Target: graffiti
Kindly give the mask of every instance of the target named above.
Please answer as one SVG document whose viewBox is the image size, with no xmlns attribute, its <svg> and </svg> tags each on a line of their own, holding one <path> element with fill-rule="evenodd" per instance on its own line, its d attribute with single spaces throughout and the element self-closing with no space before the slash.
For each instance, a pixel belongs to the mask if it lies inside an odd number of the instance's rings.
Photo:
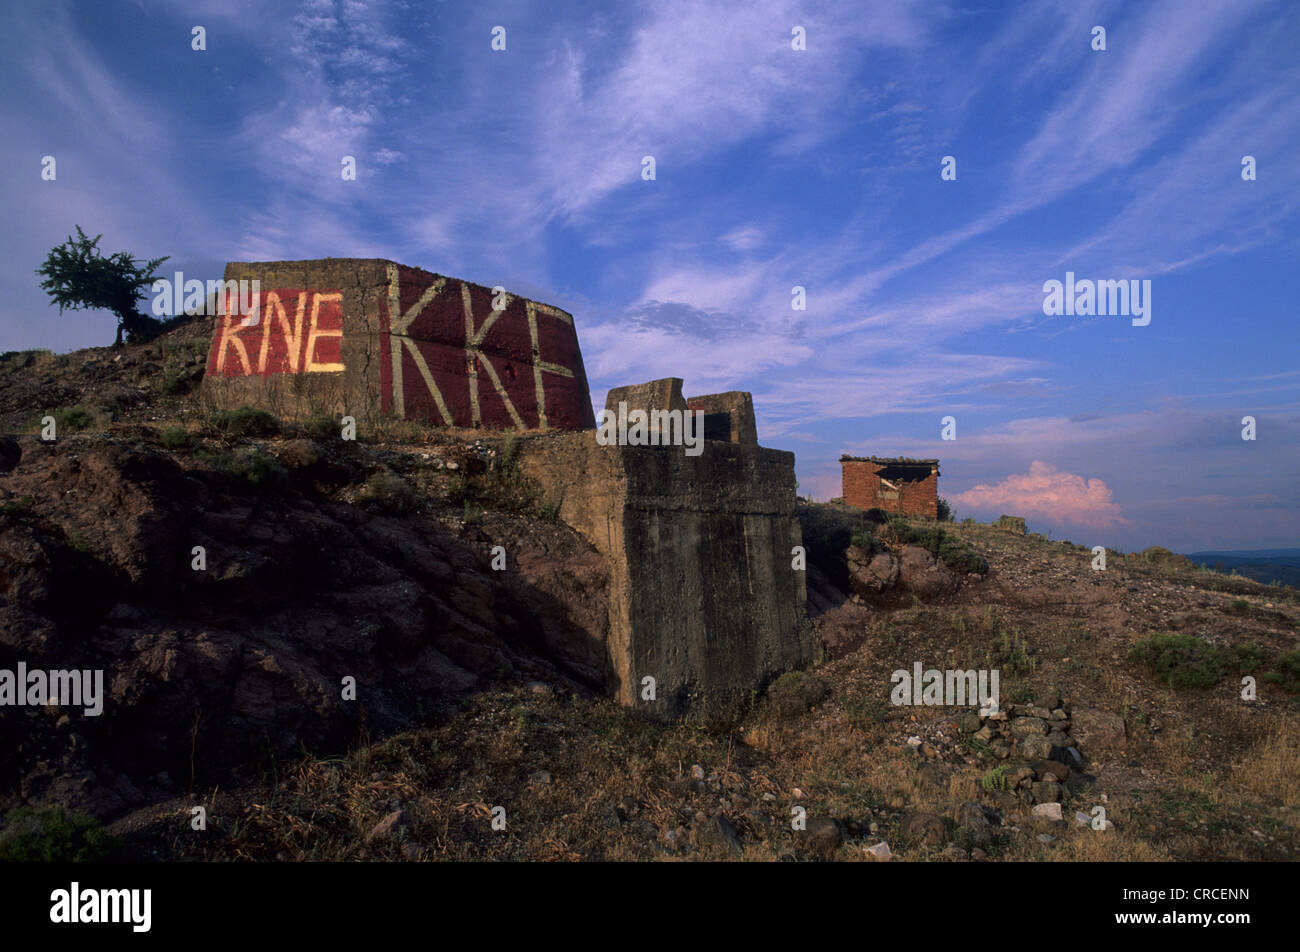
<svg viewBox="0 0 1300 952">
<path fill-rule="evenodd" d="M 387 267 L 387 298 L 383 310 L 380 370 L 383 409 L 402 417 L 421 417 L 444 424 L 466 427 L 577 428 L 587 425 L 591 413 L 585 378 L 580 380 L 581 359 L 572 317 L 559 309 L 502 293 L 496 297 L 486 288 L 389 263 Z"/>
<path fill-rule="evenodd" d="M 228 377 L 281 374 L 316 373 L 337 373 L 346 370 L 342 358 L 343 321 L 341 292 L 334 290 L 278 289 L 263 294 L 258 313 L 242 319 L 238 313 L 238 306 L 230 307 L 232 296 L 225 297 L 219 333 L 215 336 L 207 373 Z"/>
</svg>

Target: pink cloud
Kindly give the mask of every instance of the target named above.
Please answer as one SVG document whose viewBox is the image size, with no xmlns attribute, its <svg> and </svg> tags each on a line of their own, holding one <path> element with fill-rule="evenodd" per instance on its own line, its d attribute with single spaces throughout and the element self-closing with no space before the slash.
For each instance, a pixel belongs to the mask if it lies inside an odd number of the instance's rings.
<svg viewBox="0 0 1300 952">
<path fill-rule="evenodd" d="M 1065 523 L 1094 528 L 1128 524 L 1105 482 L 1099 479 L 1086 480 L 1081 476 L 1062 471 L 1051 465 L 1040 461 L 1032 461 L 1028 473 L 1011 475 L 995 485 L 981 484 L 953 497 L 953 503 L 983 511 L 999 511 L 1007 514 L 1040 518 L 1052 524 Z"/>
</svg>

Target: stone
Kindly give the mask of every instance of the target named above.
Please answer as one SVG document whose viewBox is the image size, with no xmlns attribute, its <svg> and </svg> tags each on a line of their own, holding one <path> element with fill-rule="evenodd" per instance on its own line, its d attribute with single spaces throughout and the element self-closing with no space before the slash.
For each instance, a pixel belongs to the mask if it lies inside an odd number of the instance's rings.
<svg viewBox="0 0 1300 952">
<path fill-rule="evenodd" d="M 1022 717 L 1014 717 L 1009 725 L 1012 736 L 1021 737 L 1046 734 L 1048 730 L 1047 720 L 1036 717 Z"/>
<path fill-rule="evenodd" d="M 926 549 L 919 546 L 909 545 L 903 548 L 900 558 L 898 585 L 922 599 L 931 600 L 955 592 L 959 586 L 959 579 L 945 564 L 939 561 Z"/>
<path fill-rule="evenodd" d="M 946 841 L 948 837 L 946 825 L 941 817 L 929 813 L 916 813 L 904 818 L 900 826 L 900 830 L 910 845 L 936 846 Z"/>
<path fill-rule="evenodd" d="M 959 721 L 959 729 L 962 733 L 975 734 L 981 730 L 982 725 L 982 721 L 978 714 L 968 713 L 960 716 Z"/>
<path fill-rule="evenodd" d="M 1037 780 L 1053 780 L 1059 783 L 1065 782 L 1069 777 L 1071 772 L 1069 766 L 1056 760 L 1046 760 L 1035 762 L 1032 767 Z"/>
<path fill-rule="evenodd" d="M 1055 822 L 1063 820 L 1062 808 L 1060 802 L 1049 802 L 1036 804 L 1032 810 L 1033 816 Z"/>
<path fill-rule="evenodd" d="M 993 825 L 986 810 L 980 803 L 968 802 L 959 806 L 955 812 L 954 819 L 958 829 L 964 831 L 971 845 L 977 847 L 987 847 L 992 843 L 993 835 Z"/>
<path fill-rule="evenodd" d="M 1124 721 L 1117 714 L 1092 709 L 1077 709 L 1072 712 L 1071 725 L 1071 735 L 1093 758 L 1098 753 L 1113 752 L 1123 744 L 1125 737 Z"/>
<path fill-rule="evenodd" d="M 1055 781 L 1037 781 L 1031 787 L 1035 801 L 1041 804 L 1056 802 L 1062 798 L 1063 787 Z"/>
<path fill-rule="evenodd" d="M 877 594 L 891 588 L 897 583 L 900 573 L 900 562 L 889 552 L 878 553 L 864 565 L 851 557 L 852 553 L 860 551 L 850 546 L 849 571 L 850 590 L 861 597 Z"/>
<path fill-rule="evenodd" d="M 1038 735 L 1021 737 L 1016 747 L 1027 760 L 1034 761 L 1046 759 L 1052 754 L 1053 746 L 1046 736 Z"/>
<path fill-rule="evenodd" d="M 806 828 L 795 833 L 806 851 L 823 858 L 828 858 L 839 846 L 843 839 L 843 831 L 838 820 L 825 816 L 809 816 L 806 821 Z"/>
<path fill-rule="evenodd" d="M 866 856 L 870 860 L 880 862 L 887 862 L 894 858 L 887 841 L 882 841 L 865 849 Z"/>
<path fill-rule="evenodd" d="M 543 770 L 539 770 L 531 774 L 529 778 L 529 783 L 536 786 L 543 785 L 548 785 L 552 783 L 553 777 L 550 772 Z"/>
</svg>

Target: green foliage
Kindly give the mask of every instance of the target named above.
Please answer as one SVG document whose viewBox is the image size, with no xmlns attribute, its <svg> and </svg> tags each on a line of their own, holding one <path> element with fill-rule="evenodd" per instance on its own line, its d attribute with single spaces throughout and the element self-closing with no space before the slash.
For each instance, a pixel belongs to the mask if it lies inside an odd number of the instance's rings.
<svg viewBox="0 0 1300 952">
<path fill-rule="evenodd" d="M 954 517 L 950 505 L 946 499 L 940 497 L 937 501 L 937 519 L 941 522 L 954 522 Z"/>
<path fill-rule="evenodd" d="M 1003 763 L 992 768 L 983 774 L 980 781 L 983 789 L 987 791 L 1006 789 L 1006 774 L 1010 768 L 1009 764 Z"/>
<path fill-rule="evenodd" d="M 1003 680 L 1022 677 L 1033 670 L 1035 663 L 1029 652 L 1027 643 L 1016 629 L 1003 629 L 994 640 L 990 651 L 988 667 L 1001 669 Z"/>
<path fill-rule="evenodd" d="M 263 410 L 251 407 L 241 407 L 235 410 L 219 412 L 214 419 L 214 425 L 218 431 L 229 437 L 272 436 L 278 433 L 280 429 L 279 421 L 271 414 Z"/>
<path fill-rule="evenodd" d="M 252 490 L 281 487 L 287 483 L 288 477 L 287 471 L 278 460 L 255 447 L 247 447 L 237 452 L 232 452 L 202 448 L 195 453 L 195 457 L 204 462 L 223 475 L 233 480 L 243 489 Z"/>
<path fill-rule="evenodd" d="M 1274 661 L 1272 670 L 1264 675 L 1264 680 L 1277 685 L 1291 693 L 1300 693 L 1300 649 L 1295 649 L 1278 655 Z"/>
<path fill-rule="evenodd" d="M 803 671 L 792 671 L 781 675 L 767 688 L 767 698 L 773 712 L 780 718 L 796 717 L 803 714 L 826 698 L 828 691 L 827 685 L 820 678 Z"/>
<path fill-rule="evenodd" d="M 56 429 L 56 433 L 69 432 L 74 432 L 88 428 L 93 422 L 93 417 L 85 408 L 78 406 L 56 408 L 50 415 L 54 417 Z"/>
<path fill-rule="evenodd" d="M 1232 613 L 1239 614 L 1244 614 L 1248 612 L 1249 608 L 1249 603 L 1243 599 L 1234 599 L 1230 604 L 1229 609 Z"/>
<path fill-rule="evenodd" d="M 67 812 L 61 807 L 42 808 L 19 807 L 8 814 L 0 834 L 0 862 L 99 862 L 114 859 L 121 850 L 121 841 L 88 816 Z"/>
<path fill-rule="evenodd" d="M 480 522 L 483 516 L 483 509 L 465 500 L 462 515 L 463 522 L 467 525 L 472 525 Z"/>
<path fill-rule="evenodd" d="M 856 698 L 845 695 L 840 699 L 850 726 L 860 730 L 865 730 L 875 725 L 883 723 L 887 719 L 890 712 L 890 706 L 885 700 L 867 695 Z"/>
<path fill-rule="evenodd" d="M 105 257 L 97 247 L 102 234 L 90 239 L 78 225 L 76 238 L 70 237 L 66 242 L 51 249 L 44 264 L 35 272 L 45 277 L 40 286 L 59 307 L 60 314 L 66 309 L 106 309 L 118 316 L 116 346 L 121 344 L 124 330 L 132 343 L 152 338 L 161 328 L 163 323 L 137 312 L 137 303 L 144 295 L 144 291 L 156 278 L 155 270 L 167 257 L 151 259 L 140 265 L 126 251 Z"/>
<path fill-rule="evenodd" d="M 298 424 L 299 434 L 304 437 L 320 441 L 341 437 L 342 429 L 341 419 L 328 414 L 318 413 L 309 417 Z"/>
<path fill-rule="evenodd" d="M 1215 686 L 1231 671 L 1252 667 L 1260 662 L 1262 653 L 1258 646 L 1250 644 L 1228 648 L 1220 647 L 1194 635 L 1182 633 L 1170 634 L 1157 633 L 1135 644 L 1128 654 L 1129 661 L 1143 664 L 1153 671 L 1157 678 L 1172 688 L 1186 688 L 1203 689 Z"/>
<path fill-rule="evenodd" d="M 915 545 L 924 548 L 950 568 L 958 572 L 984 574 L 988 571 L 988 563 L 966 543 L 960 539 L 947 533 L 939 524 L 926 521 L 914 524 L 899 516 L 890 516 L 884 532 L 903 545 Z"/>
<path fill-rule="evenodd" d="M 190 448 L 194 442 L 193 436 L 182 426 L 170 426 L 163 430 L 160 436 L 160 441 L 164 447 L 174 450 L 185 450 Z"/>
</svg>

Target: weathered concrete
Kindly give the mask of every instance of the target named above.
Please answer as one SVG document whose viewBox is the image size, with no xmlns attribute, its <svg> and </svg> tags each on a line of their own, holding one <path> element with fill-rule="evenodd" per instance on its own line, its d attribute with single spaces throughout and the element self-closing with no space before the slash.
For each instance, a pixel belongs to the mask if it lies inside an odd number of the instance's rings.
<svg viewBox="0 0 1300 952">
<path fill-rule="evenodd" d="M 589 390 L 572 316 L 558 308 L 382 259 L 325 259 L 283 262 L 229 263 L 224 274 L 227 281 L 260 281 L 261 312 L 245 319 L 226 308 L 215 329 L 203 394 L 218 406 L 254 405 L 292 417 L 321 412 L 361 417 L 384 413 L 462 427 L 530 429 L 581 429 L 594 427 Z"/>
<path fill-rule="evenodd" d="M 542 485 L 546 500 L 560 505 L 560 517 L 587 537 L 610 562 L 609 689 L 623 703 L 670 717 L 689 712 L 715 718 L 739 711 L 762 684 L 779 673 L 807 665 L 813 657 L 813 633 L 804 618 L 805 572 L 792 569 L 792 548 L 802 542 L 795 512 L 794 454 L 788 452 L 710 440 L 701 456 L 687 456 L 681 447 L 599 445 L 593 433 L 552 434 L 525 440 L 520 451 L 522 473 Z M 643 678 L 655 678 L 657 701 L 642 701 Z"/>
<path fill-rule="evenodd" d="M 711 440 L 723 440 L 734 443 L 750 445 L 758 445 L 755 415 L 751 393 L 742 391 L 732 391 L 716 394 L 690 397 L 685 400 L 690 411 L 701 411 L 705 412 L 704 425 L 705 438 Z"/>
</svg>

